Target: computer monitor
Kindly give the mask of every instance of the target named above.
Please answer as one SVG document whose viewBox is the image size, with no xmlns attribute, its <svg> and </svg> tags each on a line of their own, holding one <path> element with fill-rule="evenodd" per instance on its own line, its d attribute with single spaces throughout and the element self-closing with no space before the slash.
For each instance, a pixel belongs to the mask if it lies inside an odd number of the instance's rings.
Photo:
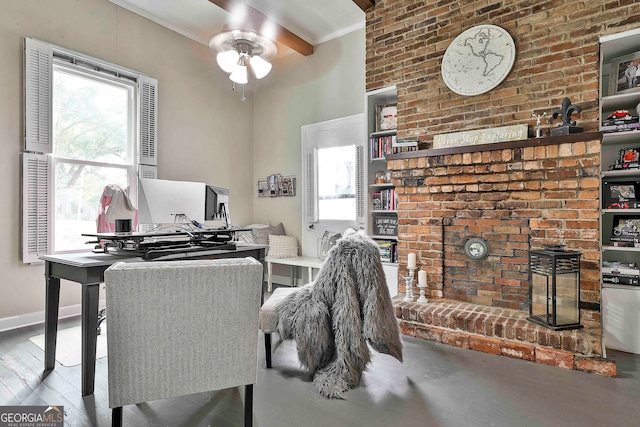
<svg viewBox="0 0 640 427">
<path fill-rule="evenodd" d="M 224 188 L 208 185 L 206 185 L 205 212 L 205 220 L 223 220 L 228 227 L 231 223 L 230 213 L 229 208 L 229 190 Z"/>
<path fill-rule="evenodd" d="M 201 223 L 205 220 L 205 184 L 200 182 L 179 181 L 143 178 L 139 178 L 139 189 L 138 200 L 139 224 L 159 224 L 180 222 L 180 216 L 184 216 Z"/>
</svg>

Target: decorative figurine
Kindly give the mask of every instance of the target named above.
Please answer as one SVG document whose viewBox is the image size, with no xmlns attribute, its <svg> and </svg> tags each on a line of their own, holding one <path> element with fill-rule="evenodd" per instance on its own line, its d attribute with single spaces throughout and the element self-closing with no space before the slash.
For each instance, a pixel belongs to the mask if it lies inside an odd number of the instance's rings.
<svg viewBox="0 0 640 427">
<path fill-rule="evenodd" d="M 541 114 L 542 115 L 538 114 L 538 115 L 533 112 L 532 113 L 532 117 L 536 119 L 535 132 L 535 138 L 539 138 L 543 137 L 543 134 L 541 126 L 541 119 L 546 115 L 546 111 Z"/>
<path fill-rule="evenodd" d="M 576 133 L 580 133 L 584 131 L 584 128 L 576 126 L 576 121 L 571 122 L 571 115 L 575 112 L 581 112 L 583 107 L 577 106 L 572 106 L 569 98 L 565 97 L 562 102 L 561 109 L 554 112 L 551 118 L 556 119 L 560 114 L 564 120 L 560 126 L 551 130 L 551 136 L 566 135 Z"/>
</svg>

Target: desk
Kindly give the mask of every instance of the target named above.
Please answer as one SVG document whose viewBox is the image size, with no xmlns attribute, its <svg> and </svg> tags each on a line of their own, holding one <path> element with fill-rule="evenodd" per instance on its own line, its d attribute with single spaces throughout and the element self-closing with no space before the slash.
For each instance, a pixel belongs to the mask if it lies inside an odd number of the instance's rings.
<svg viewBox="0 0 640 427">
<path fill-rule="evenodd" d="M 268 292 L 272 292 L 272 264 L 286 265 L 296 267 L 306 267 L 308 270 L 308 277 L 311 282 L 313 279 L 313 269 L 319 269 L 324 261 L 317 258 L 305 257 L 295 257 L 293 258 L 268 258 L 264 260 L 267 264 L 268 284 Z M 295 277 L 292 271 L 292 286 L 295 285 Z"/>
<path fill-rule="evenodd" d="M 143 260 L 138 257 L 127 257 L 103 253 L 77 253 L 60 255 L 47 255 L 39 257 L 45 261 L 46 294 L 45 309 L 45 346 L 44 371 L 55 369 L 55 355 L 59 309 L 60 279 L 65 279 L 82 284 L 81 317 L 82 343 L 82 365 L 81 372 L 83 396 L 92 394 L 94 390 L 97 332 L 97 324 L 99 297 L 99 286 L 104 280 L 104 271 L 111 265 L 119 261 L 128 262 L 137 262 Z M 164 261 L 203 258 L 210 259 L 252 257 L 264 263 L 266 246 L 258 245 L 239 246 L 234 250 L 213 250 L 171 255 L 156 259 Z"/>
</svg>

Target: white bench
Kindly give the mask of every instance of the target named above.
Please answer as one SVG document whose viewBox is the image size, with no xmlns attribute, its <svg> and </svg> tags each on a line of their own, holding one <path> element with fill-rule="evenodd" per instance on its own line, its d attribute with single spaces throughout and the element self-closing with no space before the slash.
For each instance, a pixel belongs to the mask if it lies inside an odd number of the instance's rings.
<svg viewBox="0 0 640 427">
<path fill-rule="evenodd" d="M 267 263 L 268 283 L 268 292 L 272 292 L 272 265 L 276 264 L 292 266 L 292 272 L 291 277 L 292 281 L 290 285 L 295 286 L 295 267 L 302 267 L 307 268 L 309 281 L 313 281 L 313 269 L 319 269 L 324 261 L 317 258 L 307 257 L 283 258 L 272 258 L 266 257 L 265 262 Z"/>
</svg>

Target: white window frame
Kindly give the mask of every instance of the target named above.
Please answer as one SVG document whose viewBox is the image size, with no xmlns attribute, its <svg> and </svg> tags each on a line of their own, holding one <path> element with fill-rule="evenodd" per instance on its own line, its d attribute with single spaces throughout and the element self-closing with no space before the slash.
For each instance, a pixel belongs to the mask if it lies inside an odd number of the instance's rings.
<svg viewBox="0 0 640 427">
<path fill-rule="evenodd" d="M 137 97 L 136 104 L 137 116 L 135 125 L 137 153 L 132 153 L 139 163 L 137 167 L 138 173 L 150 178 L 157 178 L 157 80 L 135 71 L 55 45 L 32 38 L 25 38 L 25 69 L 24 73 L 25 107 L 25 143 L 22 166 L 22 262 L 27 263 L 41 262 L 39 256 L 52 252 L 52 231 L 51 227 L 54 211 L 52 180 L 53 167 L 52 160 L 52 81 L 54 64 L 69 64 L 105 78 L 117 78 L 130 80 L 137 85 Z M 136 191 L 137 180 L 133 178 L 134 184 L 131 190 Z"/>
<path fill-rule="evenodd" d="M 363 228 L 366 220 L 366 147 L 364 133 L 364 114 L 359 114 L 336 119 L 302 126 L 302 175 L 303 183 L 302 187 L 303 215 L 302 246 L 304 256 L 317 256 L 317 240 L 326 231 L 342 232 L 348 227 Z M 353 221 L 341 220 L 320 220 L 318 216 L 318 159 L 317 155 L 318 149 L 342 146 L 351 145 L 356 146 L 356 217 Z"/>
</svg>

